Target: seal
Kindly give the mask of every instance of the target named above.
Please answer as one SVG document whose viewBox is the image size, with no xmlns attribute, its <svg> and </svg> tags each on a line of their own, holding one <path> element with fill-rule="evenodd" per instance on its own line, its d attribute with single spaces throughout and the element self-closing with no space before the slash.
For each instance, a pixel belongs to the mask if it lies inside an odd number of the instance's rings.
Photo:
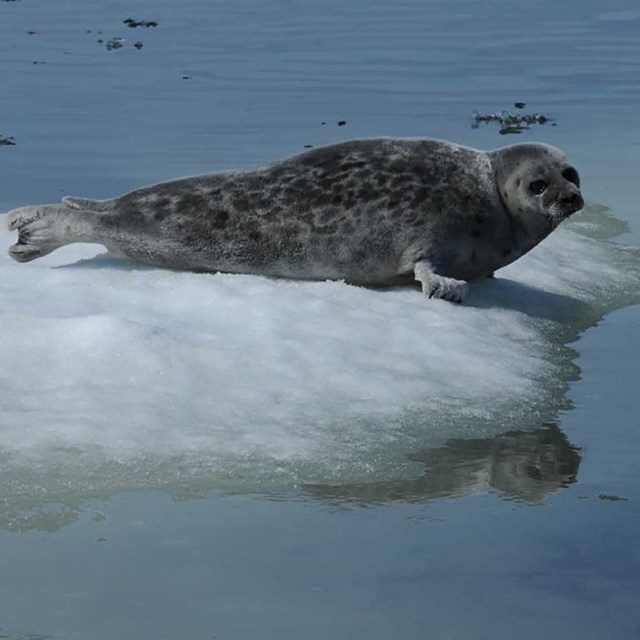
<svg viewBox="0 0 640 640">
<path fill-rule="evenodd" d="M 218 271 L 315 280 L 340 279 L 354 284 L 382 286 L 419 281 L 425 296 L 459 302 L 466 296 L 469 281 L 487 277 L 532 249 L 564 219 L 583 207 L 578 173 L 559 149 L 543 144 L 518 144 L 486 152 L 443 141 L 428 139 L 379 138 L 348 141 L 315 149 L 260 168 L 184 178 L 148 186 L 106 201 L 65 196 L 62 203 L 21 207 L 8 214 L 8 226 L 20 235 L 8 252 L 17 261 L 26 262 L 45 255 L 59 247 L 74 242 L 100 243 L 113 253 L 150 265 L 203 272 Z"/>
</svg>

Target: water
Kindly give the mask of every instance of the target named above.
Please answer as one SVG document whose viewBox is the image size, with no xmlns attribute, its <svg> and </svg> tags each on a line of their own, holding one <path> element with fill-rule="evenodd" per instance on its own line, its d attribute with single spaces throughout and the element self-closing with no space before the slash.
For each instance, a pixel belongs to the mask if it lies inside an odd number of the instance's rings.
<svg viewBox="0 0 640 640">
<path fill-rule="evenodd" d="M 415 290 L 371 291 L 334 283 L 295 283 L 244 276 L 183 274 L 150 269 L 104 257 L 96 246 L 72 246 L 26 266 L 0 257 L 0 634 L 8 638 L 270 638 L 507 637 L 636 638 L 640 633 L 636 604 L 640 590 L 636 404 L 639 252 L 623 246 L 640 244 L 636 180 L 640 154 L 638 82 L 640 12 L 632 1 L 516 6 L 511 3 L 270 2 L 111 3 L 103 7 L 27 0 L 0 3 L 0 134 L 15 137 L 16 146 L 0 146 L 0 211 L 72 194 L 106 198 L 149 182 L 213 170 L 258 164 L 317 145 L 360 136 L 429 135 L 487 149 L 517 140 L 488 125 L 471 129 L 471 113 L 511 109 L 517 100 L 555 120 L 518 136 L 563 147 L 581 173 L 588 209 L 492 281 L 475 286 L 464 306 L 424 301 Z M 158 28 L 128 30 L 122 20 L 158 20 Z M 106 40 L 126 37 L 123 48 L 107 52 Z M 2 247 L 14 241 L 8 231 L 0 231 Z"/>
</svg>

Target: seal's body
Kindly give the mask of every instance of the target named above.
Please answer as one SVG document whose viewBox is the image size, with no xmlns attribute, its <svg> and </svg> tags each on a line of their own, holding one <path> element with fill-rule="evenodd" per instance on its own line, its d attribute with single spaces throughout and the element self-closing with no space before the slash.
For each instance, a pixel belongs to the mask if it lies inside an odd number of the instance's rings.
<svg viewBox="0 0 640 640">
<path fill-rule="evenodd" d="M 9 213 L 9 227 L 19 231 L 19 239 L 9 252 L 18 261 L 30 261 L 70 242 L 98 242 L 113 252 L 147 264 L 198 271 L 221 271 L 307 279 L 342 279 L 356 284 L 387 285 L 415 279 L 421 281 L 426 295 L 460 301 L 466 292 L 466 281 L 486 277 L 530 250 L 566 217 L 583 206 L 577 173 L 558 149 L 544 145 L 524 143 L 487 153 L 438 140 L 387 138 L 351 141 L 319 148 L 256 170 L 217 173 L 160 183 L 105 201 L 64 197 L 63 204 L 23 207 Z"/>
</svg>

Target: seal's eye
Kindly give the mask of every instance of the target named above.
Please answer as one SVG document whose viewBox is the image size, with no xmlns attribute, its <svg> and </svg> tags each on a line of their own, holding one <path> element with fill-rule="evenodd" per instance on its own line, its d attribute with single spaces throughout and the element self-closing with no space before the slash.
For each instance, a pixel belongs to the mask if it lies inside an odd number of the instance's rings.
<svg viewBox="0 0 640 640">
<path fill-rule="evenodd" d="M 529 184 L 529 190 L 535 195 L 540 195 L 546 190 L 548 186 L 548 182 L 544 180 L 535 180 Z"/>
<path fill-rule="evenodd" d="M 577 171 L 572 167 L 568 167 L 570 168 L 565 169 L 562 173 L 563 178 L 579 187 L 580 185 L 580 179 Z"/>
</svg>

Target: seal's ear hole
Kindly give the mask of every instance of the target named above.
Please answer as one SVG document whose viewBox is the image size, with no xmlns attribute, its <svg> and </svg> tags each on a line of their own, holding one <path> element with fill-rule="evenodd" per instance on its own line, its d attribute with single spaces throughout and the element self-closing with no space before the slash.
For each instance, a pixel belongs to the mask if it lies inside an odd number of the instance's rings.
<svg viewBox="0 0 640 640">
<path fill-rule="evenodd" d="M 548 182 L 544 180 L 535 180 L 529 184 L 529 190 L 535 195 L 539 195 L 543 193 L 548 187 Z"/>
<path fill-rule="evenodd" d="M 575 168 L 569 167 L 562 172 L 563 178 L 579 187 L 580 185 L 580 180 L 579 175 Z"/>
</svg>

